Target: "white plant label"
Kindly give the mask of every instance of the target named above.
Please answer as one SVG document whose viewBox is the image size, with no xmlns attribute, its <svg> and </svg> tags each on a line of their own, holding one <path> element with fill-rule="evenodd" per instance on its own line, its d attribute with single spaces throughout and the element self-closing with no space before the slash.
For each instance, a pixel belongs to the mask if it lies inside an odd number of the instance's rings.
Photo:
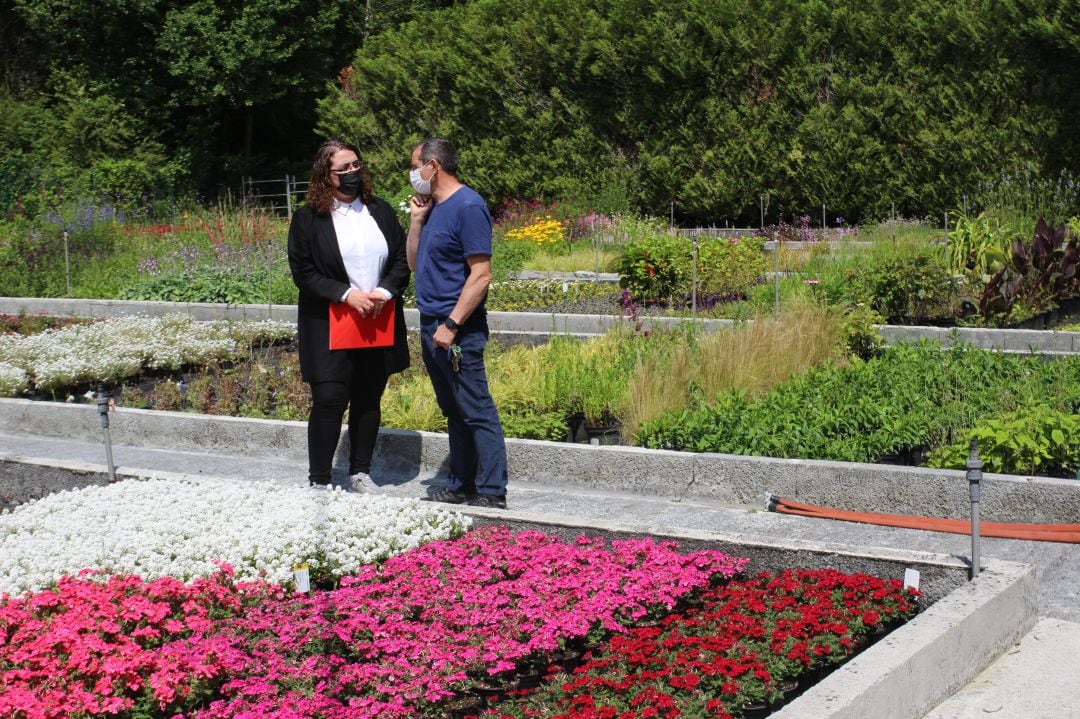
<svg viewBox="0 0 1080 719">
<path fill-rule="evenodd" d="M 307 563 L 303 563 L 293 567 L 293 579 L 298 593 L 308 593 L 310 589 L 309 568 Z"/>
</svg>

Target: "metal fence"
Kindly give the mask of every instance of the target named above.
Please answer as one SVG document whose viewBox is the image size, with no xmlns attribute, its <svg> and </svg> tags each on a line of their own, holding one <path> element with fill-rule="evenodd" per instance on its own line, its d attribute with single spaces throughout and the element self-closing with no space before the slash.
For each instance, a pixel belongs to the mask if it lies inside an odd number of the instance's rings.
<svg viewBox="0 0 1080 719">
<path fill-rule="evenodd" d="M 242 178 L 242 185 L 241 196 L 244 203 L 251 204 L 256 204 L 276 212 L 282 212 L 290 218 L 307 190 L 308 181 L 298 182 L 293 175 L 286 174 L 282 179 L 264 180 L 255 180 L 251 178 Z"/>
</svg>

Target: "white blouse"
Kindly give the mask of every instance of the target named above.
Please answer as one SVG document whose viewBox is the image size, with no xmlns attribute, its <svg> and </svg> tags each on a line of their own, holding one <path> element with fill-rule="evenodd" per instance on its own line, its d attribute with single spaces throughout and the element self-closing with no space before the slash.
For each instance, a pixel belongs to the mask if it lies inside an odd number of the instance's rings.
<svg viewBox="0 0 1080 719">
<path fill-rule="evenodd" d="M 336 200 L 332 218 L 339 247 L 351 288 L 367 292 L 376 289 L 388 256 L 388 245 L 383 234 L 366 205 L 357 197 L 350 204 Z M 384 288 L 379 288 L 389 299 L 393 294 Z"/>
</svg>

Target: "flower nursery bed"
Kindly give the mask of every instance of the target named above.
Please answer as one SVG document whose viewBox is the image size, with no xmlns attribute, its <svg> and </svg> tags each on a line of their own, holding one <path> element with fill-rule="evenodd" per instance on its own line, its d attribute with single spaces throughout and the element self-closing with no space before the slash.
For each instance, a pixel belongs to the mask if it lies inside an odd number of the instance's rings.
<svg viewBox="0 0 1080 719">
<path fill-rule="evenodd" d="M 10 639 L 0 650 L 0 712 L 7 716 L 66 716 L 227 717 L 276 715 L 287 708 L 294 717 L 442 716 L 550 717 L 638 716 L 916 717 L 960 685 L 1034 622 L 1032 570 L 1007 563 L 988 561 L 977 582 L 966 582 L 963 563 L 937 555 L 775 543 L 749 543 L 715 533 L 636 532 L 607 523 L 595 526 L 501 512 L 497 518 L 473 517 L 474 532 L 389 550 L 390 556 L 308 596 L 248 575 L 251 557 L 237 556 L 238 567 L 203 567 L 184 585 L 163 565 L 144 564 L 145 579 L 121 576 L 111 580 L 68 579 L 19 601 L 0 601 L 0 623 Z M 212 520 L 228 535 L 235 512 L 211 519 L 197 504 L 244 496 L 246 523 L 258 523 L 275 496 L 304 529 L 305 503 L 326 506 L 341 525 L 321 536 L 336 539 L 357 514 L 370 524 L 386 510 L 365 511 L 365 505 L 380 498 L 257 486 L 240 487 L 205 479 L 169 533 Z M 142 545 L 138 532 L 161 533 L 152 516 L 141 527 L 122 511 L 146 482 L 130 480 L 95 490 L 78 506 L 85 517 L 117 507 L 105 530 L 80 535 L 81 544 L 119 547 Z M 12 522 L 33 525 L 64 497 L 54 495 L 0 520 L 9 541 Z M 911 568 L 923 574 L 918 606 L 899 580 Z M 151 496 L 161 505 L 174 505 L 168 478 L 157 478 Z M 284 546 L 302 546 L 304 540 L 292 530 Z M 469 523 L 449 523 L 439 522 L 454 535 Z M 369 536 L 405 536 L 387 527 Z M 70 515 L 68 533 L 86 521 Z M 947 664 L 941 652 L 967 659 Z M 188 541 L 193 554 L 212 552 Z M 42 538 L 59 549 L 59 534 Z"/>
</svg>

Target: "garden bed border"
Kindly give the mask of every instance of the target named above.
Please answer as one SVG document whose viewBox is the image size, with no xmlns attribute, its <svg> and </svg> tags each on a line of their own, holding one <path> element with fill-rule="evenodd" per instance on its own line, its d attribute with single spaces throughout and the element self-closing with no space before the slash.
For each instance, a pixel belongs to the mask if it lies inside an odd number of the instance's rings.
<svg viewBox="0 0 1080 719">
<path fill-rule="evenodd" d="M 619 491 L 662 498 L 706 500 L 733 507 L 765 507 L 768 494 L 839 509 L 963 519 L 970 515 L 969 486 L 964 471 L 900 466 L 681 452 L 618 446 L 598 446 L 523 439 L 507 439 L 510 477 L 515 482 Z M 110 415 L 110 437 L 115 444 L 193 452 L 220 452 L 304 462 L 307 456 L 307 422 L 241 418 L 116 407 Z M 1080 521 L 1080 481 L 984 473 L 981 487 L 981 518 L 985 521 L 1044 523 L 1075 523 Z M 97 408 L 93 405 L 0 398 L 0 431 L 101 442 L 102 433 Z M 446 434 L 405 430 L 382 429 L 376 446 L 375 471 L 394 482 L 406 481 L 423 473 L 444 473 L 449 451 Z M 338 454 L 347 451 L 347 432 L 343 430 Z"/>
</svg>

